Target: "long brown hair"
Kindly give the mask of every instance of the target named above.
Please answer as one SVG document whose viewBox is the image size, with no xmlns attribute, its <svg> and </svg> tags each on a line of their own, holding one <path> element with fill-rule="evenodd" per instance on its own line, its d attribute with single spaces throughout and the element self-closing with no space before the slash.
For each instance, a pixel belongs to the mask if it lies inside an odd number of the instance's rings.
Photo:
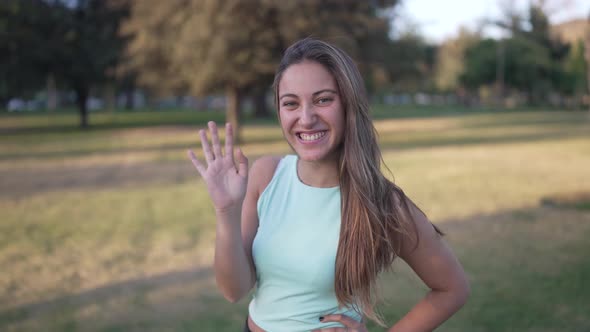
<svg viewBox="0 0 590 332">
<path fill-rule="evenodd" d="M 383 161 L 377 142 L 377 133 L 369 115 L 369 104 L 363 80 L 359 71 L 353 60 L 342 50 L 328 43 L 310 38 L 306 38 L 295 43 L 287 49 L 278 67 L 273 85 L 276 105 L 278 110 L 279 83 L 285 70 L 290 66 L 307 60 L 316 62 L 324 66 L 333 76 L 337 85 L 345 114 L 346 127 L 339 162 L 339 180 L 341 195 L 341 212 L 342 218 L 339 242 L 336 259 L 335 282 L 335 294 L 340 305 L 350 305 L 361 314 L 383 325 L 381 317 L 375 310 L 376 298 L 375 289 L 378 274 L 390 266 L 399 254 L 401 247 L 400 240 L 416 233 L 411 231 L 410 227 L 414 227 L 412 220 L 408 201 L 403 191 L 384 176 L 381 170 Z"/>
</svg>

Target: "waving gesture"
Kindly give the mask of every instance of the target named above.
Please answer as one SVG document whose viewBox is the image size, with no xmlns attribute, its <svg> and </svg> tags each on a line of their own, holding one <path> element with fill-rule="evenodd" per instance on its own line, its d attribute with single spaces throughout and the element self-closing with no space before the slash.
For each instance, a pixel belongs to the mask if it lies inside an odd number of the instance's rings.
<svg viewBox="0 0 590 332">
<path fill-rule="evenodd" d="M 246 193 L 248 169 L 248 160 L 240 149 L 237 149 L 238 166 L 236 167 L 234 160 L 233 131 L 230 123 L 226 124 L 225 154 L 223 154 L 218 134 L 217 125 L 211 121 L 207 124 L 211 135 L 211 140 L 212 146 L 209 144 L 205 130 L 201 129 L 199 132 L 202 147 L 207 164 L 206 166 L 198 160 L 192 150 L 188 151 L 189 158 L 206 183 L 209 194 L 217 211 L 224 211 L 234 209 L 240 209 Z"/>
</svg>

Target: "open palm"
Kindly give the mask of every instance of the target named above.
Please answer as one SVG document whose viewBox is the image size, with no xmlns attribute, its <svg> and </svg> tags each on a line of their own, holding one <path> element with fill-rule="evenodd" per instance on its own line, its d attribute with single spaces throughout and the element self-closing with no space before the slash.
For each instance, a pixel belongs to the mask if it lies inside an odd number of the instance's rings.
<svg viewBox="0 0 590 332">
<path fill-rule="evenodd" d="M 248 169 L 248 161 L 240 149 L 237 149 L 238 166 L 236 166 L 234 159 L 233 134 L 233 129 L 229 123 L 226 124 L 225 155 L 223 154 L 219 138 L 217 127 L 214 122 L 209 122 L 208 125 L 211 136 L 211 145 L 209 144 L 205 130 L 200 130 L 199 133 L 202 147 L 207 164 L 206 166 L 196 158 L 192 150 L 188 151 L 189 158 L 206 183 L 209 194 L 216 209 L 221 211 L 236 208 L 240 208 L 246 193 Z"/>
</svg>

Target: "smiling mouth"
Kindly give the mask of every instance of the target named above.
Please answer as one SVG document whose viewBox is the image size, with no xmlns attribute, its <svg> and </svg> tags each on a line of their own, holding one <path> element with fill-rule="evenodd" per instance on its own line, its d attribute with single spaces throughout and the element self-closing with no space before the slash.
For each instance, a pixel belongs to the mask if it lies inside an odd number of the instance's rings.
<svg viewBox="0 0 590 332">
<path fill-rule="evenodd" d="M 320 139 L 326 135 L 326 131 L 320 131 L 322 132 L 310 133 L 297 133 L 297 136 L 303 141 L 307 141 L 307 142 L 319 140 Z"/>
</svg>

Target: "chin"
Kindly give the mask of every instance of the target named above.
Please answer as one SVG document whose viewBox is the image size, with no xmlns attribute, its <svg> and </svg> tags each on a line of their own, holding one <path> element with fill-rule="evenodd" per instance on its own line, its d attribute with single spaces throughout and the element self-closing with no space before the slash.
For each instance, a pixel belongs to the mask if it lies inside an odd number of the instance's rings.
<svg viewBox="0 0 590 332">
<path fill-rule="evenodd" d="M 300 160 L 302 161 L 311 162 L 315 162 L 323 160 L 321 156 L 309 156 L 305 154 L 297 154 Z"/>
<path fill-rule="evenodd" d="M 331 161 L 335 159 L 338 159 L 338 154 L 336 153 L 332 153 L 317 151 L 295 151 L 298 156 L 300 160 L 308 162 Z"/>
</svg>

